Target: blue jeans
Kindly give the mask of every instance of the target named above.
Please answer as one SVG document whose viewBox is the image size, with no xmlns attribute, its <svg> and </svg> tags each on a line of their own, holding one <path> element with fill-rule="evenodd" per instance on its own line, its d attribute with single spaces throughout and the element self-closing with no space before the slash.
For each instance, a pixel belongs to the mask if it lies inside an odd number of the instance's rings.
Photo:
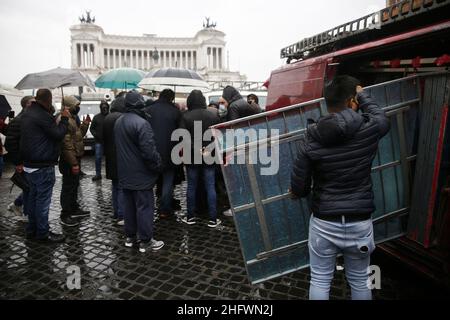
<svg viewBox="0 0 450 320">
<path fill-rule="evenodd" d="M 102 161 L 103 153 L 103 145 L 99 143 L 96 143 L 95 146 L 95 160 L 96 176 L 101 176 Z"/>
<path fill-rule="evenodd" d="M 160 211 L 163 212 L 171 214 L 173 210 L 172 207 L 173 194 L 174 184 L 175 171 L 174 169 L 170 169 L 162 173 L 162 181 L 161 202 Z"/>
<path fill-rule="evenodd" d="M 136 191 L 124 189 L 122 191 L 125 227 L 125 233 L 127 237 L 133 238 L 137 238 L 137 240 L 147 243 L 153 238 L 154 203 L 154 195 L 153 190 Z"/>
<path fill-rule="evenodd" d="M 37 239 L 42 239 L 47 237 L 49 232 L 49 221 L 48 223 L 49 210 L 51 202 L 53 189 L 55 182 L 55 167 L 46 167 L 30 174 L 26 172 L 26 176 L 30 188 L 28 192 L 24 192 L 24 210 L 29 220 L 26 233 L 35 235 Z"/>
<path fill-rule="evenodd" d="M 2 155 L 0 155 L 0 177 L 1 179 L 4 165 L 4 160 Z"/>
<path fill-rule="evenodd" d="M 331 283 L 333 278 L 336 265 L 336 256 L 341 252 L 344 256 L 344 265 L 346 276 L 351 288 L 352 296 L 352 300 L 372 300 L 372 293 L 368 285 L 369 277 L 370 256 L 375 248 L 373 233 L 373 224 L 371 219 L 365 221 L 348 223 L 324 221 L 311 216 L 309 234 L 309 248 L 311 275 L 310 292 L 310 300 L 328 300 Z"/>
<path fill-rule="evenodd" d="M 196 194 L 199 177 L 202 174 L 207 196 L 208 209 L 211 221 L 215 221 L 217 218 L 217 214 L 216 203 L 217 199 L 215 185 L 215 166 L 187 166 L 187 181 L 188 185 L 187 190 L 187 217 L 190 218 L 194 217 L 194 215 L 196 204 Z"/>
<path fill-rule="evenodd" d="M 123 200 L 122 190 L 119 186 L 119 182 L 117 180 L 113 180 L 112 183 L 112 197 L 114 214 L 114 218 L 117 218 L 118 220 L 122 220 L 124 219 Z"/>
</svg>

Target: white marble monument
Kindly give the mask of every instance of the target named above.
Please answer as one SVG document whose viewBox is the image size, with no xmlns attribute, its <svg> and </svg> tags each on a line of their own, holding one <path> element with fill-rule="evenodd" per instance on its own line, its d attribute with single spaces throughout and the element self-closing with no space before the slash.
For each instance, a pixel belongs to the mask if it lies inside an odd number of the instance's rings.
<svg viewBox="0 0 450 320">
<path fill-rule="evenodd" d="M 90 11 L 80 18 L 80 24 L 75 25 L 70 28 L 71 34 L 72 69 L 78 69 L 91 76 L 94 80 L 105 71 L 116 68 L 125 67 L 130 67 L 148 71 L 154 68 L 164 67 L 185 68 L 197 71 L 208 81 L 245 81 L 246 77 L 237 72 L 230 72 L 228 64 L 225 34 L 216 29 L 216 24 L 210 22 L 208 17 L 202 28 L 193 38 L 179 38 L 159 37 L 153 34 L 145 34 L 139 37 L 135 36 L 129 36 L 105 34 L 102 28 L 95 23 L 95 18 L 91 17 Z"/>
</svg>

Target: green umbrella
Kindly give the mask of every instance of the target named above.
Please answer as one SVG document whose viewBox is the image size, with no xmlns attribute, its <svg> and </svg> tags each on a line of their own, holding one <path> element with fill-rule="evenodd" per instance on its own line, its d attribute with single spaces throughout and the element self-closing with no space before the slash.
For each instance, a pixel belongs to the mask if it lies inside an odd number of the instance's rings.
<svg viewBox="0 0 450 320">
<path fill-rule="evenodd" d="M 123 89 L 125 90 L 138 88 L 138 83 L 145 77 L 145 72 L 137 69 L 129 68 L 119 68 L 108 71 L 98 78 L 95 82 L 96 87 L 100 88 L 117 89 Z"/>
</svg>

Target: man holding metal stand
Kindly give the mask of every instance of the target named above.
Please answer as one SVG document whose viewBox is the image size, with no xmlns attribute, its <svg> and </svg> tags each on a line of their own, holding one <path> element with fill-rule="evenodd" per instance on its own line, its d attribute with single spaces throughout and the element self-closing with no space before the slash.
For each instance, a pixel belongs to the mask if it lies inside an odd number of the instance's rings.
<svg viewBox="0 0 450 320">
<path fill-rule="evenodd" d="M 328 300 L 336 263 L 336 258 L 339 253 L 344 254 L 345 271 L 352 290 L 352 300 L 371 300 L 372 295 L 368 285 L 370 260 L 370 256 L 375 247 L 371 214 L 375 211 L 371 177 L 371 166 L 377 152 L 380 139 L 389 132 L 390 124 L 384 112 L 364 91 L 357 79 L 347 76 L 338 76 L 325 89 L 324 95 L 327 105 L 329 114 L 309 126 L 305 139 L 300 143 L 298 157 L 294 163 L 291 180 L 291 192 L 298 197 L 306 197 L 313 190 L 309 236 L 309 248 L 311 272 L 310 300 Z M 360 108 L 363 113 L 357 113 Z"/>
</svg>

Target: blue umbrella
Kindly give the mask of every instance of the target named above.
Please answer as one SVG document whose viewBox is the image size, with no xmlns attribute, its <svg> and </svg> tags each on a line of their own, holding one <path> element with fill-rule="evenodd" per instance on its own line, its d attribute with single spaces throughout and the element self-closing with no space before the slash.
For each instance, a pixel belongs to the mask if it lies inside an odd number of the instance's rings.
<svg viewBox="0 0 450 320">
<path fill-rule="evenodd" d="M 115 89 L 123 89 L 125 90 L 138 88 L 138 83 L 145 77 L 145 72 L 137 69 L 129 68 L 119 68 L 108 71 L 98 78 L 95 82 L 96 87 L 100 88 Z"/>
</svg>

